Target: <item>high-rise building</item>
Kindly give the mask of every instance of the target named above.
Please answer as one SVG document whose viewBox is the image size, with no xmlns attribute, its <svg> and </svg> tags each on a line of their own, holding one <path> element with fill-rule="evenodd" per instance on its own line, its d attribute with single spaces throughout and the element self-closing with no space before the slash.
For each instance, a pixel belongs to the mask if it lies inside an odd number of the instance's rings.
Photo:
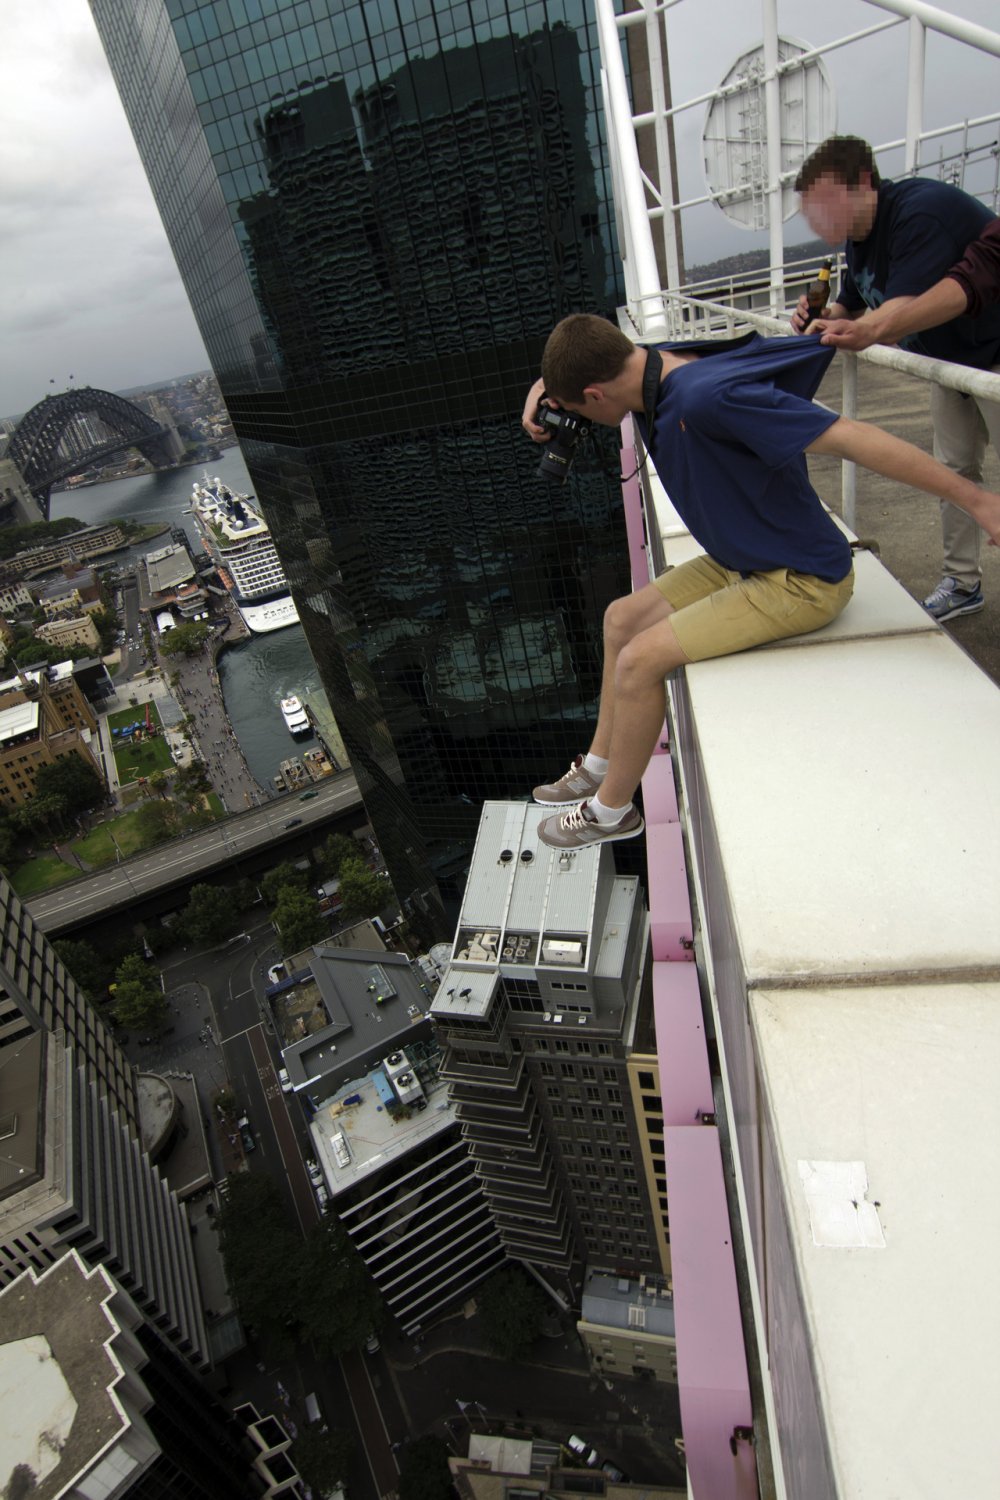
<svg viewBox="0 0 1000 1500">
<path fill-rule="evenodd" d="M 558 852 L 539 842 L 536 828 L 546 809 L 519 803 L 487 803 L 482 816 L 451 959 L 431 1007 L 445 1053 L 442 1071 L 507 1254 L 530 1264 L 570 1305 L 579 1306 L 584 1265 L 624 1276 L 666 1271 L 653 1196 L 643 1170 L 655 1125 L 633 1103 L 630 1081 L 635 1054 L 644 1055 L 652 1001 L 648 922 L 636 877 L 616 875 L 608 845 Z"/>
<path fill-rule="evenodd" d="M 223 1410 L 197 1375 L 164 1344 L 153 1326 L 104 1266 L 89 1267 L 72 1250 L 42 1272 L 30 1267 L 0 1290 L 0 1372 L 6 1397 L 0 1417 L 0 1481 L 5 1495 L 51 1500 L 66 1495 L 136 1500 L 239 1500 L 302 1493 L 298 1474 L 287 1453 L 291 1441 L 274 1417 L 246 1423 Z"/>
<path fill-rule="evenodd" d="M 140 1145 L 138 1104 L 133 1071 L 105 1026 L 5 880 L 0 876 L 0 1124 L 4 1147 L 0 1167 L 0 1288 L 28 1269 L 43 1271 L 74 1247 L 88 1266 L 104 1265 L 173 1346 L 195 1365 L 207 1364 L 207 1339 L 186 1212 Z"/>
<path fill-rule="evenodd" d="M 465 870 L 482 799 L 520 795 L 575 754 L 599 688 L 602 610 L 628 583 L 616 458 L 595 439 L 564 488 L 538 478 L 538 450 L 520 432 L 521 410 L 548 332 L 563 313 L 582 309 L 612 313 L 621 297 L 600 94 L 595 17 L 583 1 L 495 6 L 411 0 L 389 8 L 337 0 L 309 7 L 181 0 L 91 0 L 91 6 L 206 344 L 392 878 L 406 909 L 436 906 L 433 885 Z"/>
<path fill-rule="evenodd" d="M 440 1069 L 440 1051 L 429 1016 L 430 1002 L 419 970 L 403 954 L 316 946 L 306 967 L 299 967 L 269 993 L 290 1086 L 309 1098 L 316 1176 L 383 1295 L 386 1306 L 409 1335 L 432 1323 L 506 1260 Z"/>
</svg>

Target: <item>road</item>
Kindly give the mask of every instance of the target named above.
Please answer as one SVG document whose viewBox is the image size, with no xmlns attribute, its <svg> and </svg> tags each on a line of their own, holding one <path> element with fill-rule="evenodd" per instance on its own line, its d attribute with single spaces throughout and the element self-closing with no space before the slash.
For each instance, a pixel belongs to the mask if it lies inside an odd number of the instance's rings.
<svg viewBox="0 0 1000 1500">
<path fill-rule="evenodd" d="M 75 925 L 120 908 L 160 890 L 229 865 L 238 855 L 247 855 L 297 837 L 309 829 L 362 804 L 354 774 L 348 771 L 318 784 L 316 797 L 305 801 L 293 797 L 280 806 L 267 805 L 233 815 L 222 822 L 80 878 L 26 903 L 35 923 L 49 936 L 57 935 Z M 289 829 L 291 820 L 298 819 L 301 826 Z"/>
</svg>

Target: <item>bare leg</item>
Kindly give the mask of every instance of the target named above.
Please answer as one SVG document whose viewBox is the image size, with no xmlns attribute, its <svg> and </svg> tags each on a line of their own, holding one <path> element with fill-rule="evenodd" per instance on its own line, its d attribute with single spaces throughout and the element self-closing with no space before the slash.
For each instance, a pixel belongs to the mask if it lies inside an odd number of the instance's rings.
<svg viewBox="0 0 1000 1500">
<path fill-rule="evenodd" d="M 625 806 L 631 801 L 656 745 L 665 712 L 665 674 L 689 661 L 679 645 L 669 618 L 663 618 L 620 648 L 616 658 L 613 723 L 607 755 L 609 767 L 599 793 L 601 805 L 612 808 Z"/>
<path fill-rule="evenodd" d="M 639 635 L 667 618 L 674 609 L 652 583 L 633 594 L 613 601 L 606 611 L 604 621 L 604 663 L 598 721 L 590 748 L 591 753 L 605 759 L 610 758 L 615 717 L 617 688 L 616 679 L 619 657 L 624 648 Z M 662 723 L 662 705 L 657 731 Z M 609 803 L 614 806 L 623 804 Z"/>
</svg>

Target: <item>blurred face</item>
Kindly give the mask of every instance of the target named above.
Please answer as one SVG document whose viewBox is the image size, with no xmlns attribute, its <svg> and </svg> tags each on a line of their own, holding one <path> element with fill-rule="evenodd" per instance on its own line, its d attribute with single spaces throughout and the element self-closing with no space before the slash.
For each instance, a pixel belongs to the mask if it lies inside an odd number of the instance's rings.
<svg viewBox="0 0 1000 1500">
<path fill-rule="evenodd" d="M 849 239 L 863 239 L 868 233 L 873 222 L 877 203 L 877 196 L 865 176 L 856 187 L 850 187 L 830 173 L 824 173 L 807 189 L 801 194 L 801 210 L 813 232 L 828 244 L 835 245 Z"/>
</svg>

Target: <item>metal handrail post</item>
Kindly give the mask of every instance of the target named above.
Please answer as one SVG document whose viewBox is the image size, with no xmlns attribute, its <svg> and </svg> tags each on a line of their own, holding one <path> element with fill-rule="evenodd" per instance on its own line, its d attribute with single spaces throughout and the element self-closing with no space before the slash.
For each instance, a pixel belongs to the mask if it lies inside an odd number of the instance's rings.
<svg viewBox="0 0 1000 1500">
<path fill-rule="evenodd" d="M 631 122 L 631 108 L 612 0 L 597 0 L 596 8 L 608 114 L 608 130 L 614 133 L 619 182 L 622 195 L 622 217 L 628 221 L 628 248 L 632 265 L 625 268 L 632 285 L 636 322 L 646 336 L 665 333 L 664 309 L 651 227 L 647 212 L 637 145 Z"/>
<path fill-rule="evenodd" d="M 780 86 L 778 72 L 778 39 L 777 0 L 762 0 L 762 13 L 766 133 L 767 139 L 767 191 L 768 203 L 771 313 L 775 315 L 784 307 L 783 230 L 781 171 L 781 135 Z"/>
<path fill-rule="evenodd" d="M 919 18 L 912 15 L 908 23 L 909 43 L 904 170 L 908 175 L 917 168 L 923 114 L 923 104 L 925 73 L 925 55 L 926 39 L 924 27 Z"/>
<path fill-rule="evenodd" d="M 680 286 L 680 263 L 677 213 L 673 206 L 677 197 L 677 188 L 673 176 L 668 124 L 666 111 L 665 60 L 661 46 L 660 10 L 656 0 L 640 0 L 646 20 L 645 32 L 653 113 L 655 118 L 654 134 L 660 193 L 663 210 L 662 234 L 666 264 L 667 287 L 674 289 Z"/>
</svg>

